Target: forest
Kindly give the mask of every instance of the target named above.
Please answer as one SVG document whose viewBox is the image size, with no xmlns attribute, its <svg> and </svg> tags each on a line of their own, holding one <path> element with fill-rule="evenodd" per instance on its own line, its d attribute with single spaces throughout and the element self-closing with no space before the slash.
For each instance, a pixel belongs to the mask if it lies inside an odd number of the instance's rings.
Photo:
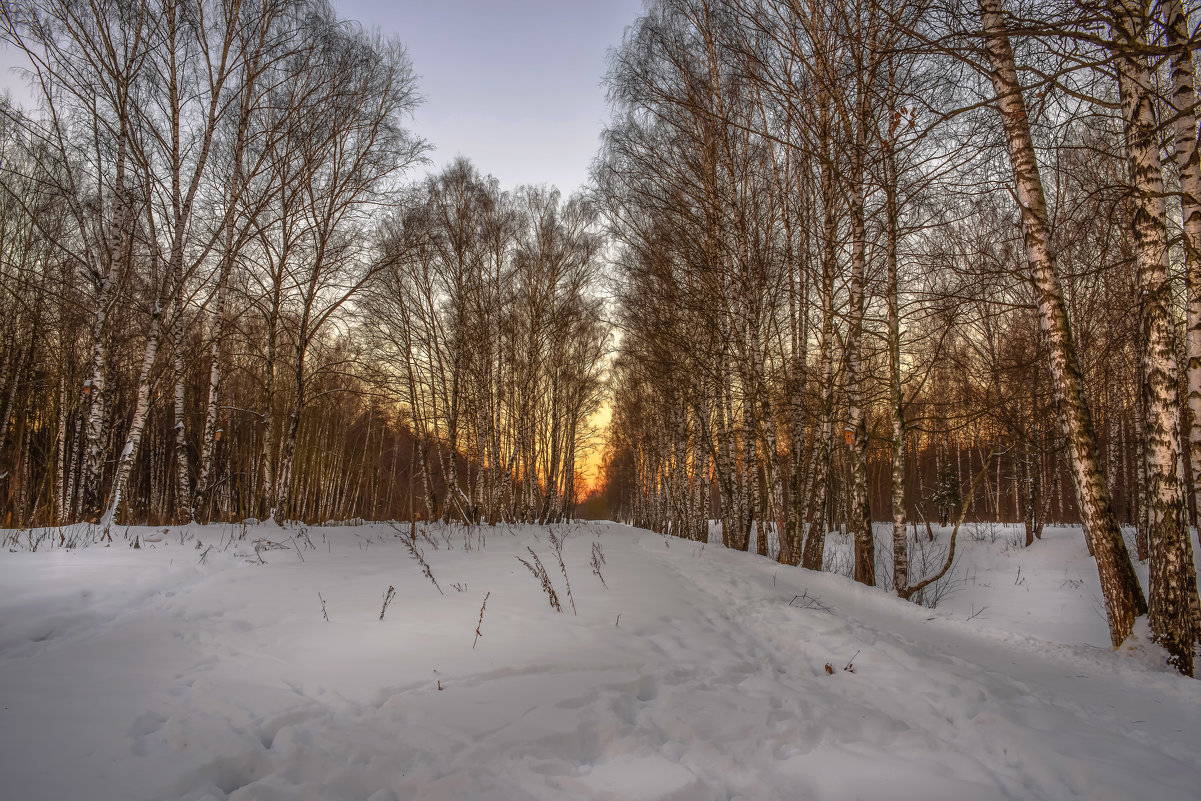
<svg viewBox="0 0 1201 801">
<path fill-rule="evenodd" d="M 568 198 L 547 186 L 504 187 L 464 158 L 422 178 L 430 146 L 409 123 L 421 89 L 402 43 L 342 18 L 322 0 L 41 0 L 0 4 L 0 39 L 25 54 L 33 106 L 0 99 L 0 524 L 15 529 L 86 522 L 111 537 L 113 526 L 221 521 L 423 520 L 497 525 L 605 517 L 696 541 L 718 530 L 723 544 L 818 571 L 834 531 L 853 538 L 853 579 L 909 599 L 938 577 L 909 570 L 915 539 L 966 521 L 1019 522 L 1032 549 L 1049 523 L 1079 523 L 1098 575 L 1112 645 L 1122 644 L 1142 614 L 1180 672 L 1191 675 L 1201 624 L 1192 540 L 1201 489 L 1201 180 L 1194 59 L 1201 11 L 1184 0 L 650 0 L 611 53 L 604 81 L 612 108 L 587 190 Z M 591 448 L 603 452 L 603 474 L 589 487 L 581 470 Z M 888 521 L 888 541 L 877 544 L 872 521 Z M 888 547 L 887 575 L 877 569 L 878 546 Z M 1148 563 L 1145 589 L 1133 563 Z"/>
<path fill-rule="evenodd" d="M 541 186 L 505 191 L 464 160 L 424 179 L 413 180 L 429 146 L 405 125 L 418 97 L 413 69 L 402 47 L 341 18 L 324 2 L 37 3 L 26 16 L 6 5 L 6 37 L 27 52 L 39 110 L 28 114 L 10 104 L 3 109 L 4 522 L 11 526 L 83 520 L 188 522 L 253 517 L 305 520 L 358 517 L 546 518 L 568 514 L 585 423 L 599 402 L 601 363 L 607 340 L 598 291 L 603 236 L 593 204 Z"/>
</svg>

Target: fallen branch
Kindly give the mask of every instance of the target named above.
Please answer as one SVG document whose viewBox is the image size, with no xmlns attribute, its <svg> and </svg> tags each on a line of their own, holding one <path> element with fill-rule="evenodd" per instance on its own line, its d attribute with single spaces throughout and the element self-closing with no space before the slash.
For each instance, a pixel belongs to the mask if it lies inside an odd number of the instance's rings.
<svg viewBox="0 0 1201 801">
<path fill-rule="evenodd" d="M 982 468 L 975 476 L 969 488 L 962 501 L 959 514 L 952 531 L 946 560 L 940 570 L 932 576 L 921 581 L 917 584 L 898 590 L 898 596 L 907 600 L 926 587 L 944 577 L 950 570 L 954 561 L 958 533 L 967 513 L 972 500 L 980 483 L 987 474 L 993 458 L 998 454 L 993 449 L 985 459 Z"/>
<path fill-rule="evenodd" d="M 813 609 L 828 613 L 832 612 L 831 608 L 824 604 L 819 598 L 807 594 L 807 589 L 801 595 L 797 595 L 790 601 L 789 606 L 794 606 L 798 600 L 804 602 L 795 608 L 806 609 Z"/>
</svg>

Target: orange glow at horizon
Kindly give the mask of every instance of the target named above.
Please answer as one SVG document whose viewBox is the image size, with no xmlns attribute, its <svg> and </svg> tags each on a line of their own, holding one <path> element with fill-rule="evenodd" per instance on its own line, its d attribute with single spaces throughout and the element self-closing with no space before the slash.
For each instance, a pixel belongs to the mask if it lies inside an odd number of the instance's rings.
<svg viewBox="0 0 1201 801">
<path fill-rule="evenodd" d="M 581 497 L 586 496 L 596 489 L 601 477 L 605 438 L 612 415 L 612 408 L 606 398 L 595 413 L 588 419 L 587 424 L 595 433 L 590 446 L 585 450 L 578 468 L 579 473 L 583 475 L 586 483 L 581 492 Z"/>
</svg>

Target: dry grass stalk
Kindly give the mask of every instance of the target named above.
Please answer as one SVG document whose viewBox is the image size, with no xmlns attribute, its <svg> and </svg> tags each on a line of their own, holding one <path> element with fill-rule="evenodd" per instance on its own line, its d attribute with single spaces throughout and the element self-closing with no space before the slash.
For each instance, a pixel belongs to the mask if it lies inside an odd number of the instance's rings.
<svg viewBox="0 0 1201 801">
<path fill-rule="evenodd" d="M 473 642 L 473 650 L 474 650 L 479 639 L 482 635 L 481 627 L 487 601 L 490 596 L 490 592 L 488 592 L 485 597 L 481 606 L 477 627 L 475 631 L 475 639 Z"/>
<path fill-rule="evenodd" d="M 563 576 L 565 581 L 566 591 L 569 602 L 573 610 L 573 614 L 578 616 L 568 576 L 562 554 L 565 537 L 557 537 L 553 529 L 548 531 L 550 532 L 550 540 L 558 561 Z"/>
<path fill-rule="evenodd" d="M 539 582 L 548 599 L 551 606 L 555 611 L 562 612 L 562 608 L 556 591 L 543 564 L 535 552 L 527 546 L 529 552 L 533 560 L 533 565 L 519 556 L 516 557 L 531 573 Z"/>
<path fill-rule="evenodd" d="M 380 613 L 379 620 L 384 620 L 387 607 L 391 603 L 395 596 L 395 588 L 391 584 L 387 589 L 384 594 L 383 604 Z"/>
<path fill-rule="evenodd" d="M 607 564 L 603 551 L 598 541 L 594 541 L 592 545 L 591 565 L 593 574 L 596 575 L 606 589 L 608 589 L 607 583 L 604 578 L 601 571 L 601 566 Z"/>
<path fill-rule="evenodd" d="M 439 593 L 444 595 L 443 591 L 433 575 L 430 567 L 424 558 L 423 554 L 409 538 L 405 537 L 400 537 L 401 541 L 409 552 L 410 556 L 421 566 L 423 573 L 434 585 L 438 589 Z"/>
</svg>

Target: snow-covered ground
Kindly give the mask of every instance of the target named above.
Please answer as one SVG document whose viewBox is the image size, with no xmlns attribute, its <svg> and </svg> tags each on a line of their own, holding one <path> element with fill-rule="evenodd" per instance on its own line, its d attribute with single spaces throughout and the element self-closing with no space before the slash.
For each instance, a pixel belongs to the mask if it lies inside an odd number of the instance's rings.
<svg viewBox="0 0 1201 801">
<path fill-rule="evenodd" d="M 965 532 L 954 584 L 933 611 L 825 574 L 613 524 L 558 526 L 571 598 L 547 528 L 431 529 L 417 543 L 437 587 L 389 525 L 296 528 L 218 525 L 181 530 L 130 529 L 129 539 L 67 550 L 54 532 L 30 551 L 39 533 L 7 534 L 0 560 L 0 799 L 88 799 L 263 799 L 893 799 L 1197 799 L 1201 793 L 1201 683 L 1172 674 L 1144 638 L 1116 653 L 1108 647 L 1096 576 L 1077 529 L 1053 529 L 1029 551 L 1012 545 L 1014 530 Z M 541 559 L 564 610 L 559 614 L 518 556 L 536 567 L 530 549 Z M 591 563 L 603 551 L 602 584 Z M 396 590 L 380 621 L 387 588 Z"/>
</svg>

